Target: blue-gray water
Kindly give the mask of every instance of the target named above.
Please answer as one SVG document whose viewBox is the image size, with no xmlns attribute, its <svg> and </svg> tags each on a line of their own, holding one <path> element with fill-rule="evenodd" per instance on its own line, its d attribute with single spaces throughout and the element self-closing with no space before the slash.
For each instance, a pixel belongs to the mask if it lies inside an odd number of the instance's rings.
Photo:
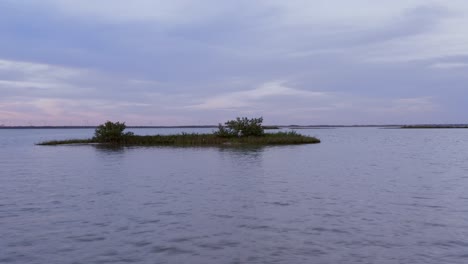
<svg viewBox="0 0 468 264">
<path fill-rule="evenodd" d="M 302 130 L 298 132 L 319 136 L 322 144 L 255 148 L 204 148 L 138 147 L 111 149 L 92 146 L 34 146 L 39 140 L 91 137 L 94 130 L 0 130 L 0 263 L 224 263 L 468 263 L 468 130 L 408 130 L 365 128 L 344 128 L 340 129 Z M 134 130 L 138 134 L 168 133 L 173 130 Z"/>
</svg>

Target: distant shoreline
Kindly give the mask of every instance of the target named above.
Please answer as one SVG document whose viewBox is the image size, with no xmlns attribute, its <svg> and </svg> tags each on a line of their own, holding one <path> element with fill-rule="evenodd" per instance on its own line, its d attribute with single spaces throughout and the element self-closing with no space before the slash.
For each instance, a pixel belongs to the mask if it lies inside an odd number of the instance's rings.
<svg viewBox="0 0 468 264">
<path fill-rule="evenodd" d="M 405 125 L 407 126 L 402 126 L 401 129 L 467 129 L 468 127 L 468 125 Z"/>
<path fill-rule="evenodd" d="M 449 128 L 468 128 L 468 124 L 418 124 L 416 125 L 303 125 L 268 125 L 264 126 L 264 129 L 279 129 L 283 128 L 290 129 L 322 129 L 345 128 L 363 128 L 367 127 L 372 128 L 383 128 L 406 129 L 420 129 Z M 0 126 L 0 129 L 96 129 L 98 126 Z M 218 128 L 218 125 L 185 125 L 181 126 L 127 126 L 127 128 L 132 129 L 157 129 L 190 128 Z"/>
</svg>

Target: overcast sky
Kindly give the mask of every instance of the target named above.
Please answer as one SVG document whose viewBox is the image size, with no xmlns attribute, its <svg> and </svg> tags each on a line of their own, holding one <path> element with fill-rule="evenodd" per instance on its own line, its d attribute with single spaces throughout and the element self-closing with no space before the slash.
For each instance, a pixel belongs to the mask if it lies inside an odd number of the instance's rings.
<svg viewBox="0 0 468 264">
<path fill-rule="evenodd" d="M 256 117 L 263 116 L 266 124 L 355 124 L 468 123 L 468 0 L 398 0 L 386 1 L 364 0 L 244 0 L 233 1 L 209 0 L 198 1 L 182 0 L 161 1 L 153 0 L 0 0 L 0 125 L 95 125 L 107 120 L 124 121 L 130 125 L 152 125 L 215 124 L 240 116 Z"/>
</svg>

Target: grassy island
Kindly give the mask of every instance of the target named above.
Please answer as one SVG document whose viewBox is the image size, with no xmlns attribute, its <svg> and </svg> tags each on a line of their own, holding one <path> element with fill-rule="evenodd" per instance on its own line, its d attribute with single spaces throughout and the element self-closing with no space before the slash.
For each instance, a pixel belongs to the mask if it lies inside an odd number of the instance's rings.
<svg viewBox="0 0 468 264">
<path fill-rule="evenodd" d="M 115 123 L 109 121 L 104 124 L 97 127 L 93 138 L 87 139 L 55 140 L 38 143 L 38 145 L 54 145 L 77 144 L 101 144 L 127 146 L 229 146 L 252 145 L 279 145 L 320 143 L 320 140 L 314 137 L 306 136 L 300 134 L 294 131 L 271 133 L 265 133 L 262 124 L 263 118 L 255 118 L 251 119 L 245 118 L 238 118 L 227 122 L 223 125 L 219 124 L 218 130 L 210 134 L 185 133 L 170 135 L 157 135 L 145 136 L 135 135 L 131 132 L 123 133 L 126 127 L 124 123 L 117 122 Z"/>
</svg>

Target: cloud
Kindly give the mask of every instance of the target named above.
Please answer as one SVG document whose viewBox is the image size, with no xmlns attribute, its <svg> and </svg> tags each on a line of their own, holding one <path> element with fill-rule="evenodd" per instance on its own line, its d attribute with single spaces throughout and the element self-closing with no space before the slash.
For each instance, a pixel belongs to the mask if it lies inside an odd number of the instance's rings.
<svg viewBox="0 0 468 264">
<path fill-rule="evenodd" d="M 76 69 L 52 65 L 48 64 L 0 59 L 0 90 L 2 93 L 2 98 L 0 98 L 0 102 L 5 101 L 10 101 L 20 97 L 24 98 L 53 97 L 69 97 L 81 93 L 88 88 L 77 85 L 76 81 L 89 75 L 86 70 L 80 69 Z"/>
<path fill-rule="evenodd" d="M 40 3 L 49 6 L 57 11 L 76 18 L 85 18 L 103 22 L 121 24 L 125 23 L 156 22 L 162 26 L 176 26 L 200 24 L 223 15 L 230 12 L 241 4 L 234 2 L 224 1 L 206 0 L 202 3 L 197 1 L 187 0 L 175 0 L 171 1 L 155 0 L 135 0 L 131 2 L 124 0 L 102 0 L 98 1 L 88 0 L 82 0 L 78 1 L 70 0 L 45 0 Z"/>
<path fill-rule="evenodd" d="M 429 113 L 434 111 L 439 107 L 431 100 L 434 100 L 430 97 L 419 97 L 417 98 L 405 98 L 397 99 L 393 101 L 393 105 L 389 108 L 385 109 L 386 111 L 395 112 L 401 114 L 406 114 L 410 113 L 415 112 Z"/>
<path fill-rule="evenodd" d="M 468 55 L 468 38 L 461 25 L 468 24 L 468 2 L 461 0 L 399 0 L 383 3 L 370 0 L 343 1 L 275 0 L 246 1 L 177 1 L 124 0 L 80 1 L 67 0 L 21 1 L 0 1 L 0 93 L 0 118 L 12 120 L 18 123 L 47 118 L 55 122 L 66 122 L 67 115 L 98 122 L 100 118 L 129 117 L 136 123 L 158 121 L 174 124 L 179 122 L 212 124 L 239 115 L 263 115 L 273 122 L 369 123 L 382 120 L 416 120 L 424 118 L 423 114 L 447 113 L 447 117 L 460 118 L 467 108 L 460 98 L 468 96 L 465 86 L 468 77 L 461 72 L 466 67 L 464 55 Z M 404 98 L 420 98 L 410 102 Z"/>
<path fill-rule="evenodd" d="M 243 0 L 233 2 L 227 1 L 206 0 L 202 3 L 191 0 L 174 0 L 169 2 L 161 0 L 135 0 L 131 2 L 123 0 L 103 0 L 99 1 L 87 0 L 76 1 L 72 0 L 42 0 L 41 5 L 47 4 L 68 15 L 74 15 L 97 19 L 126 22 L 130 21 L 153 20 L 160 22 L 183 24 L 188 21 L 205 20 L 212 19 L 233 11 L 241 15 L 251 10 L 263 10 L 261 13 L 272 12 L 278 18 L 277 22 L 283 24 L 297 25 L 302 24 L 312 24 L 318 21 L 328 22 L 337 20 L 358 21 L 378 20 L 390 17 L 412 7 L 427 4 L 426 0 L 398 0 L 383 4 L 368 0 L 356 0 L 352 2 L 337 0 L 331 0 L 324 4 L 320 1 L 300 0 L 283 1 L 279 0 L 260 0 L 255 2 Z M 451 1 L 460 6 L 464 6 L 462 1 Z M 443 0 L 433 1 L 433 3 L 445 3 Z"/>
<path fill-rule="evenodd" d="M 468 23 L 468 19 L 466 15 L 468 12 L 468 4 L 456 1 L 451 5 L 447 5 L 441 4 L 437 6 L 416 8 L 411 12 L 405 13 L 409 18 L 407 25 L 411 28 L 419 25 L 424 30 L 409 32 L 406 36 L 387 40 L 367 47 L 367 53 L 363 53 L 368 57 L 364 60 L 380 63 L 403 63 L 407 62 L 453 56 L 459 56 L 468 54 L 468 46 L 466 45 L 468 38 L 467 34 L 461 34 L 459 26 Z"/>
<path fill-rule="evenodd" d="M 248 108 L 254 108 L 259 103 L 275 97 L 279 97 L 286 100 L 291 100 L 290 96 L 294 98 L 300 97 L 305 98 L 320 98 L 326 96 L 326 94 L 322 92 L 314 92 L 286 87 L 282 82 L 276 81 L 263 84 L 256 89 L 228 93 L 208 98 L 199 104 L 189 106 L 187 108 L 209 110 L 222 110 L 228 109 L 233 110 L 237 109 L 240 110 Z"/>
<path fill-rule="evenodd" d="M 130 80 L 124 77 L 106 73 L 95 70 L 72 67 L 67 67 L 41 63 L 19 61 L 0 59 L 0 88 L 3 93 L 3 101 L 11 96 L 15 97 L 36 98 L 49 97 L 53 98 L 72 99 L 69 97 L 74 97 L 74 99 L 107 99 L 109 98 L 116 99 L 121 96 L 109 94 L 115 89 L 119 89 L 119 93 L 122 93 L 122 87 L 131 87 L 135 90 L 149 85 L 155 87 L 155 82 Z M 127 95 L 132 93 L 129 91 L 124 97 L 127 99 L 133 99 Z"/>
<path fill-rule="evenodd" d="M 409 98 L 396 98 L 374 97 L 363 95 L 355 95 L 345 92 L 318 92 L 288 87 L 284 82 L 273 81 L 261 85 L 254 89 L 227 93 L 206 98 L 200 103 L 186 107 L 201 113 L 208 111 L 218 111 L 225 119 L 241 115 L 266 116 L 266 122 L 278 124 L 290 124 L 294 123 L 305 124 L 362 124 L 367 122 L 361 120 L 372 120 L 370 122 L 375 124 L 396 123 L 408 120 L 415 116 L 419 118 L 440 110 L 440 106 L 429 96 Z"/>
<path fill-rule="evenodd" d="M 449 69 L 464 68 L 468 67 L 468 63 L 464 62 L 437 62 L 439 63 L 435 63 L 429 66 L 432 68 L 441 69 Z"/>
<path fill-rule="evenodd" d="M 51 64 L 35 63 L 0 59 L 0 71 L 2 75 L 17 76 L 27 76 L 27 78 L 31 80 L 42 81 L 48 81 L 52 79 L 57 80 L 70 78 L 74 77 L 78 77 L 85 73 L 85 71 L 81 70 L 64 67 L 49 65 Z"/>
<path fill-rule="evenodd" d="M 33 120 L 49 120 L 48 123 L 60 124 L 59 121 L 68 120 L 78 120 L 91 119 L 93 123 L 107 114 L 109 116 L 113 115 L 112 111 L 119 112 L 125 110 L 129 112 L 138 111 L 138 109 L 151 106 L 151 102 L 141 98 L 151 98 L 155 92 L 144 94 L 139 93 L 135 96 L 131 96 L 131 91 L 128 92 L 129 96 L 123 96 L 121 91 L 116 96 L 111 93 L 116 83 L 123 83 L 137 91 L 146 85 L 155 85 L 147 82 L 137 83 L 121 78 L 116 79 L 112 76 L 86 69 L 65 67 L 47 64 L 30 62 L 8 60 L 2 59 L 0 63 L 0 91 L 3 95 L 0 99 L 0 119 L 13 119 L 19 124 Z"/>
</svg>

